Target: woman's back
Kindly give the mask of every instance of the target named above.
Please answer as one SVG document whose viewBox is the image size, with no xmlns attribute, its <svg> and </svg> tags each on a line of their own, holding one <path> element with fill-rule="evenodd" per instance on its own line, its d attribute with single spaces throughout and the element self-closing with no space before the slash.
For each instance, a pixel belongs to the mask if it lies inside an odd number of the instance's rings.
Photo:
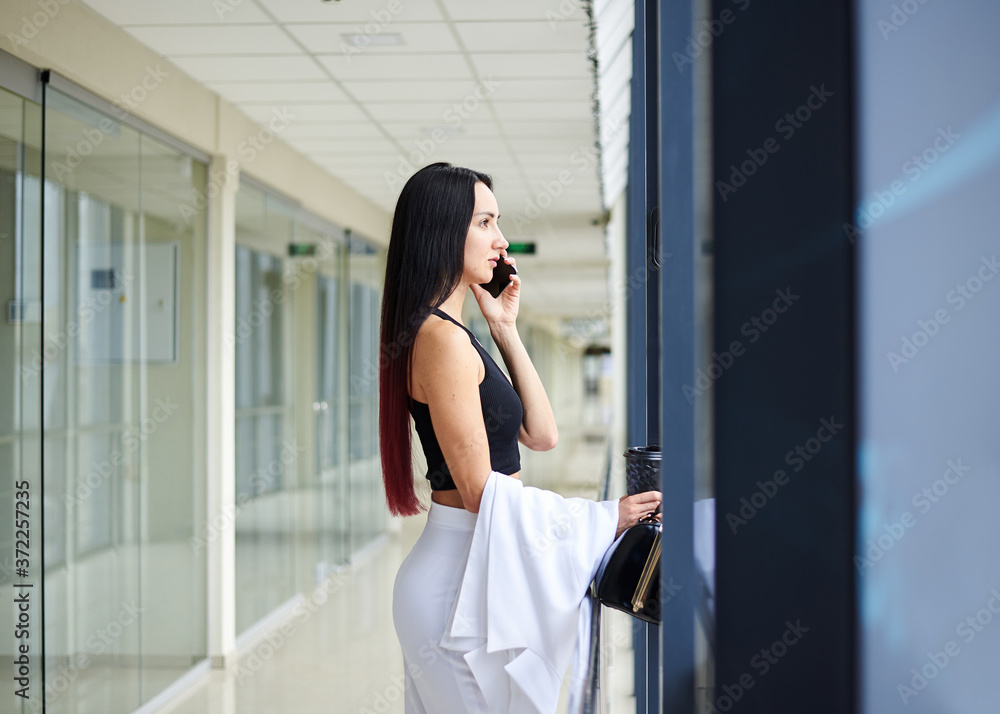
<svg viewBox="0 0 1000 714">
<path fill-rule="evenodd" d="M 439 430 L 433 426 L 425 382 L 445 378 L 450 372 L 449 363 L 461 364 L 473 359 L 469 346 L 474 350 L 478 368 L 476 374 L 481 412 L 489 448 L 491 470 L 515 476 L 520 470 L 518 439 L 523 413 L 521 401 L 511 382 L 470 330 L 442 310 L 435 307 L 418 332 L 415 340 L 409 394 L 411 399 L 410 408 L 426 459 L 432 490 L 451 499 L 442 502 L 460 507 L 461 501 L 441 448 Z"/>
<path fill-rule="evenodd" d="M 521 400 L 507 376 L 469 329 L 442 310 L 435 308 L 426 322 L 433 323 L 436 317 L 458 327 L 466 334 L 483 365 L 483 376 L 479 382 L 479 397 L 490 453 L 490 468 L 504 474 L 515 474 L 521 471 L 521 456 L 517 441 L 523 415 Z M 414 385 L 417 396 L 411 395 L 410 409 L 427 463 L 427 476 L 434 491 L 446 491 L 456 489 L 431 420 L 429 405 L 418 396 L 424 390 L 417 390 L 425 376 L 417 371 L 422 364 L 428 341 L 423 341 L 415 356 Z M 445 354 L 440 358 L 447 361 L 450 355 Z"/>
</svg>

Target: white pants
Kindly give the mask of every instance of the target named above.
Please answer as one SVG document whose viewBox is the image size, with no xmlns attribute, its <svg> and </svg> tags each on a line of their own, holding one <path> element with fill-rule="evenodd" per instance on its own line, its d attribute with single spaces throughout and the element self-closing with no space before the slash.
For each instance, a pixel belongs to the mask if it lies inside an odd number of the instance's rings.
<svg viewBox="0 0 1000 714">
<path fill-rule="evenodd" d="M 402 649 L 404 664 L 406 714 L 464 714 L 471 712 L 489 714 L 490 708 L 460 651 L 442 649 L 439 645 L 465 570 L 478 515 L 464 509 L 445 506 L 432 501 L 429 508 L 426 526 L 410 552 L 399 567 L 393 589 L 393 617 L 395 629 Z"/>
</svg>

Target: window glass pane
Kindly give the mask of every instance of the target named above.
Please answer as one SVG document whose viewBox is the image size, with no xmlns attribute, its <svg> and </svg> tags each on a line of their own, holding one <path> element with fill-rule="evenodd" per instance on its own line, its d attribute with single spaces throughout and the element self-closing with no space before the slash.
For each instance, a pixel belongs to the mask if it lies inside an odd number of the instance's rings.
<svg viewBox="0 0 1000 714">
<path fill-rule="evenodd" d="M 1000 336 L 1000 246 L 996 227 L 1000 221 L 1000 46 L 996 41 L 1000 6 L 988 0 L 956 0 L 943 5 L 864 0 L 858 4 L 858 202 L 853 226 L 845 226 L 843 239 L 857 241 L 859 259 L 860 385 L 858 548 L 855 561 L 859 589 L 862 709 L 869 714 L 952 712 L 966 714 L 993 708 L 1000 695 L 996 671 L 1000 656 L 1000 576 L 997 553 L 1000 529 L 994 506 L 1000 497 L 1000 450 L 997 445 Z"/>
<path fill-rule="evenodd" d="M 350 270 L 349 399 L 351 539 L 352 551 L 356 551 L 382 532 L 386 519 L 377 438 L 378 390 L 377 368 L 380 291 L 380 279 L 384 274 L 384 257 L 372 247 L 355 239 L 349 252 Z"/>
<path fill-rule="evenodd" d="M 292 269 L 280 255 L 293 237 L 292 207 L 246 183 L 237 194 L 235 267 L 236 296 L 234 332 L 236 399 L 235 426 L 236 467 L 235 482 L 238 504 L 236 519 L 236 630 L 240 634 L 297 592 L 294 573 L 296 528 L 294 492 L 298 455 L 291 389 L 295 383 L 291 368 L 290 322 L 286 318 L 293 295 L 285 276 Z"/>
<path fill-rule="evenodd" d="M 0 568 L 0 583 L 7 593 L 18 594 L 17 585 L 30 585 L 32 594 L 40 591 L 42 574 L 41 547 L 44 536 L 48 562 L 55 564 L 65 559 L 65 523 L 59 524 L 41 534 L 41 512 L 49 517 L 60 504 L 61 489 L 46 498 L 41 491 L 42 440 L 39 431 L 41 400 L 39 373 L 44 359 L 40 315 L 42 307 L 41 234 L 41 209 L 39 192 L 41 111 L 39 105 L 0 89 L 0 290 L 0 446 Z M 33 673 L 41 671 L 42 629 L 36 625 L 25 639 L 14 639 L 17 609 L 10 605 L 0 609 L 0 653 L 7 662 L 14 662 L 15 647 L 24 643 L 30 649 L 27 653 Z M 15 683 L 11 679 L 0 702 L 1 711 L 20 711 L 24 701 L 14 694 Z M 27 524 L 29 531 L 27 545 L 20 529 Z M 33 597 L 33 619 L 41 602 Z"/>
<path fill-rule="evenodd" d="M 204 405 L 199 382 L 204 375 L 205 214 L 195 208 L 181 209 L 195 191 L 204 191 L 205 166 L 66 95 L 46 87 L 46 186 L 36 183 L 31 193 L 42 198 L 45 218 L 45 265 L 41 267 L 38 240 L 18 256 L 22 269 L 30 262 L 45 273 L 46 294 L 34 296 L 45 317 L 45 343 L 36 343 L 45 378 L 44 410 L 46 586 L 46 681 L 53 685 L 48 712 L 131 712 L 175 680 L 206 654 L 205 553 L 190 546 L 204 519 Z M 111 622 L 117 622 L 122 634 L 95 647 Z"/>
</svg>

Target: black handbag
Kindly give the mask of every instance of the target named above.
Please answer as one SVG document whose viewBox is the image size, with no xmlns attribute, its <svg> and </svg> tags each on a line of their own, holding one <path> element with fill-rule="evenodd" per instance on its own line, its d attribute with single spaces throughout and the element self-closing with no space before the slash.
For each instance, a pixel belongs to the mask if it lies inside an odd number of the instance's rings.
<svg viewBox="0 0 1000 714">
<path fill-rule="evenodd" d="M 637 524 L 625 530 L 606 552 L 595 576 L 597 598 L 602 604 L 627 613 L 637 618 L 657 625 L 661 621 L 660 578 L 660 544 L 662 524 L 656 521 L 654 514 L 647 514 Z"/>
</svg>

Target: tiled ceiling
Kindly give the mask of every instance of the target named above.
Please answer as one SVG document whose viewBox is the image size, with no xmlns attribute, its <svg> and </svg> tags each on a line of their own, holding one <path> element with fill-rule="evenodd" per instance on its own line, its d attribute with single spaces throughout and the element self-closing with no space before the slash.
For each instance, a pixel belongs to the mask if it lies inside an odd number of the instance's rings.
<svg viewBox="0 0 1000 714">
<path fill-rule="evenodd" d="M 493 174 L 504 233 L 510 241 L 536 241 L 539 253 L 518 260 L 538 278 L 524 281 L 524 302 L 537 312 L 569 316 L 590 314 L 607 300 L 607 266 L 595 130 L 588 16 L 580 0 L 173 0 L 85 0 L 89 6 L 259 122 L 267 121 L 275 110 L 287 109 L 295 117 L 280 138 L 389 212 L 409 171 L 436 160 L 465 165 Z"/>
</svg>

